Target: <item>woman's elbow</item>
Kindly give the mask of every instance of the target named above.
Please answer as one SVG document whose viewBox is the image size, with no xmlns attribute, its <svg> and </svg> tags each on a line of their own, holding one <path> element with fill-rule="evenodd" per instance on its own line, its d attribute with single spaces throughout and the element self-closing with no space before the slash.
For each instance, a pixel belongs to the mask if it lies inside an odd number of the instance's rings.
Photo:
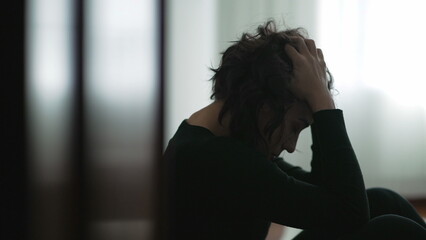
<svg viewBox="0 0 426 240">
<path fill-rule="evenodd" d="M 345 211 L 342 211 L 342 218 L 340 218 L 340 225 L 343 225 L 342 228 L 345 232 L 352 232 L 357 230 L 369 222 L 370 218 L 369 209 L 368 204 L 364 204 L 366 205 L 356 207 L 349 210 L 345 208 Z"/>
</svg>

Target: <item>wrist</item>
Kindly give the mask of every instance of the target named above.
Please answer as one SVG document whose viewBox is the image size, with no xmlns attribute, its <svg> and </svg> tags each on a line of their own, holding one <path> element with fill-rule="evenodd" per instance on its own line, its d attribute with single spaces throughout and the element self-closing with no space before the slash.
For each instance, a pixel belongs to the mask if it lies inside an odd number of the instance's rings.
<svg viewBox="0 0 426 240">
<path fill-rule="evenodd" d="M 308 99 L 308 104 L 311 109 L 312 113 L 314 113 L 323 110 L 331 109 L 335 109 L 335 106 L 334 101 L 330 93 L 330 92 L 327 91 L 327 93 L 325 93 L 314 95 Z"/>
</svg>

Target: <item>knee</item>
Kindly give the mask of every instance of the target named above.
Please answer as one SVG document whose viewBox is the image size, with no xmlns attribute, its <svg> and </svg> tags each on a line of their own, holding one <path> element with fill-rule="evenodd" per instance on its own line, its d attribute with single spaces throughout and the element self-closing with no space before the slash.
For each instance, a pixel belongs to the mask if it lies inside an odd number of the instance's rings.
<svg viewBox="0 0 426 240">
<path fill-rule="evenodd" d="M 369 199 L 386 200 L 393 200 L 397 198 L 401 197 L 399 194 L 389 189 L 376 187 L 378 188 L 370 188 L 366 190 L 367 195 Z"/>
<path fill-rule="evenodd" d="M 390 214 L 386 215 L 383 215 L 372 219 L 367 225 L 371 232 L 377 234 L 377 236 L 381 236 L 385 235 L 389 237 L 384 239 L 390 239 L 397 236 L 405 237 L 415 233 L 416 236 L 421 236 L 423 237 L 418 239 L 423 239 L 426 235 L 425 229 L 421 226 L 415 222 L 410 219 L 396 215 Z M 396 239 L 402 239 L 401 237 Z"/>
<path fill-rule="evenodd" d="M 398 195 L 398 193 L 397 193 L 392 190 L 385 188 L 380 187 L 376 187 L 374 188 L 370 188 L 366 190 L 369 195 L 369 193 L 372 194 L 387 194 Z"/>
<path fill-rule="evenodd" d="M 342 239 L 348 240 L 357 239 L 372 239 L 377 240 L 400 239 L 406 239 L 408 235 L 411 239 L 415 239 L 424 240 L 426 236 L 426 230 L 421 226 L 415 222 L 407 218 L 396 215 L 390 214 L 379 216 L 372 219 L 369 222 L 356 232 L 343 237 Z"/>
<path fill-rule="evenodd" d="M 372 188 L 366 190 L 370 209 L 370 216 L 372 217 L 379 216 L 385 214 L 402 214 L 401 206 L 406 205 L 406 200 L 401 196 L 397 193 L 391 190 L 383 188 Z"/>
</svg>

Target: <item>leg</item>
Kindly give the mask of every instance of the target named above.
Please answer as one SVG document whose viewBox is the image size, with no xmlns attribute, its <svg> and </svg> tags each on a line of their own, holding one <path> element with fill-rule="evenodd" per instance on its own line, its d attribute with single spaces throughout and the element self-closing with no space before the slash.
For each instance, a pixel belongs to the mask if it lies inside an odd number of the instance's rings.
<svg viewBox="0 0 426 240">
<path fill-rule="evenodd" d="M 368 198 L 370 209 L 370 217 L 372 220 L 377 217 L 388 214 L 398 215 L 402 217 L 407 218 L 406 220 L 411 220 L 426 229 L 426 225 L 424 221 L 411 204 L 404 198 L 397 193 L 393 191 L 383 188 L 371 188 L 366 190 Z M 298 235 L 294 239 L 296 240 L 319 239 L 322 233 L 310 230 L 304 230 Z M 373 225 L 370 225 L 369 229 L 373 229 L 377 225 L 381 226 L 382 230 L 386 226 L 391 224 L 380 224 L 383 222 L 388 222 L 387 218 L 383 220 L 379 218 L 378 225 L 375 221 Z M 400 219 L 400 221 L 405 221 Z"/>
<path fill-rule="evenodd" d="M 389 214 L 376 217 L 371 220 L 360 230 L 353 234 L 348 235 L 341 238 L 343 240 L 386 240 L 390 239 L 401 240 L 422 240 L 426 239 L 426 228 L 413 221 L 410 219 L 396 215 Z"/>
<path fill-rule="evenodd" d="M 404 198 L 397 193 L 393 191 L 383 188 L 372 188 L 367 190 L 367 194 L 369 202 L 370 210 L 370 218 L 372 219 L 379 216 L 387 214 L 392 214 L 401 216 L 412 220 L 417 223 L 426 228 L 425 222 L 422 218 L 417 212 L 415 208 Z"/>
<path fill-rule="evenodd" d="M 412 220 L 398 215 L 386 214 L 373 218 L 357 232 L 346 235 L 339 238 L 332 236 L 324 236 L 324 234 L 310 230 L 305 230 L 295 237 L 293 240 L 308 240 L 325 239 L 332 240 L 330 239 L 349 240 L 426 240 L 426 228 L 425 228 Z"/>
</svg>

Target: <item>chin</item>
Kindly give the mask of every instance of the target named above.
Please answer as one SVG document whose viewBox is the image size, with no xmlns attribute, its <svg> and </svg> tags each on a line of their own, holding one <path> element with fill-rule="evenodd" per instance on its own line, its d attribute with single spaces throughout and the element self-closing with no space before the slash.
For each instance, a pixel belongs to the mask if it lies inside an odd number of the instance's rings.
<svg viewBox="0 0 426 240">
<path fill-rule="evenodd" d="M 282 151 L 274 151 L 272 154 L 273 156 L 278 157 L 281 155 Z"/>
<path fill-rule="evenodd" d="M 285 148 L 284 150 L 288 152 L 289 153 L 293 153 L 295 150 L 295 148 L 288 148 L 290 149 Z"/>
</svg>

